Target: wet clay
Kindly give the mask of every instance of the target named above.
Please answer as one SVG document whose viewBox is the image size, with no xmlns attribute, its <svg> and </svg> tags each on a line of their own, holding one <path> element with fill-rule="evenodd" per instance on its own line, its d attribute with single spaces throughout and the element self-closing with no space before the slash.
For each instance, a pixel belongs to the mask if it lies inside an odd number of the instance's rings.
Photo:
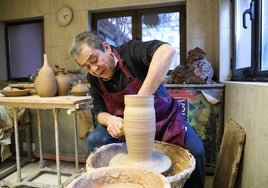
<svg viewBox="0 0 268 188">
<path fill-rule="evenodd" d="M 125 95 L 124 102 L 125 100 L 124 121 L 124 129 L 127 146 L 128 154 L 127 160 L 130 160 L 138 162 L 142 162 L 152 160 L 152 155 L 156 128 L 155 121 L 154 96 L 152 95 L 146 96 L 132 95 Z"/>
<path fill-rule="evenodd" d="M 143 186 L 134 184 L 130 183 L 132 184 L 128 183 L 117 183 L 113 184 L 107 184 L 100 187 L 101 188 L 143 188 Z"/>
<path fill-rule="evenodd" d="M 171 187 L 182 188 L 185 182 L 191 174 L 195 168 L 195 160 L 191 153 L 187 150 L 177 145 L 172 144 L 158 141 L 155 141 L 154 146 L 154 151 L 163 153 L 169 157 L 172 161 L 172 165 L 170 169 L 166 172 L 162 173 L 171 183 Z M 114 143 L 112 144 L 108 144 L 101 147 L 95 152 L 89 155 L 86 163 L 86 167 L 87 171 L 92 171 L 92 169 L 97 169 L 103 167 L 108 167 L 110 162 L 113 157 L 121 153 L 127 153 L 127 148 L 126 143 Z M 125 167 L 126 169 L 129 167 Z"/>
<path fill-rule="evenodd" d="M 126 139 L 126 143 L 117 143 L 104 145 L 90 155 L 87 161 L 87 170 L 94 178 L 89 181 L 95 184 L 100 186 L 100 187 L 109 185 L 117 187 L 130 187 L 132 186 L 121 185 L 122 181 L 131 185 L 133 182 L 142 187 L 147 188 L 151 188 L 166 187 L 157 180 L 154 175 L 161 177 L 165 177 L 160 173 L 162 173 L 169 178 L 166 186 L 170 186 L 171 182 L 173 187 L 182 188 L 185 182 L 195 168 L 195 161 L 192 155 L 186 150 L 178 146 L 161 142 L 154 142 L 156 124 L 155 126 L 154 96 L 148 96 L 126 95 L 125 98 L 124 123 L 124 130 Z M 96 171 L 102 168 L 105 168 L 110 171 L 103 174 L 98 172 L 96 178 Z M 93 181 L 98 179 L 101 184 L 100 185 Z M 115 171 L 115 168 L 121 168 L 121 171 Z M 137 168 L 133 171 L 131 169 L 135 167 Z M 95 172 L 95 177 L 91 174 Z M 145 173 L 149 170 L 149 174 Z M 115 186 L 118 182 L 119 186 Z"/>
<path fill-rule="evenodd" d="M 93 169 L 86 173 L 84 173 L 77 178 L 72 181 L 67 187 L 70 188 L 84 188 L 88 187 L 95 188 L 114 188 L 112 187 L 121 188 L 159 188 L 170 188 L 170 184 L 168 180 L 162 175 L 141 167 L 130 167 L 126 168 L 122 167 L 101 167 L 103 168 Z"/>
<path fill-rule="evenodd" d="M 127 153 L 120 153 L 112 158 L 108 166 L 120 166 L 125 165 L 142 166 L 154 171 L 161 173 L 167 171 L 171 166 L 171 161 L 168 156 L 162 153 L 153 151 L 155 134 L 156 129 L 155 120 L 154 97 L 153 95 L 142 96 L 136 95 L 125 95 L 124 126 L 123 125 L 127 146 Z"/>
<path fill-rule="evenodd" d="M 163 173 L 169 170 L 172 164 L 172 163 L 169 157 L 161 152 L 153 151 L 152 156 L 151 158 L 146 161 L 142 161 L 142 162 L 129 159 L 127 152 L 123 152 L 116 155 L 110 160 L 109 165 L 110 166 L 141 166 L 151 170 L 159 173 Z"/>
</svg>

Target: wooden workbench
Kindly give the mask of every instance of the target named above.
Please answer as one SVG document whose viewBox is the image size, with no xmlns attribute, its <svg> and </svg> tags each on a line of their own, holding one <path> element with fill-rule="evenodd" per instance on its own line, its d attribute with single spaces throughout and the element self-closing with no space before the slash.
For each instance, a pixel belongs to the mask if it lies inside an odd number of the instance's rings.
<svg viewBox="0 0 268 188">
<path fill-rule="evenodd" d="M 60 159 L 59 147 L 58 118 L 58 109 L 66 109 L 68 114 L 74 114 L 74 124 L 75 132 L 74 130 L 75 138 L 75 152 L 76 170 L 78 171 L 79 164 L 78 159 L 77 128 L 77 112 L 81 110 L 91 109 L 93 107 L 91 103 L 92 101 L 91 96 L 67 96 L 45 97 L 41 97 L 37 95 L 28 95 L 30 96 L 8 97 L 0 97 L 0 105 L 5 105 L 13 107 L 14 123 L 16 155 L 17 174 L 17 178 L 18 182 L 24 182 L 26 184 L 38 175 L 39 172 L 27 179 L 22 180 L 21 175 L 20 152 L 19 144 L 18 121 L 18 109 L 21 108 L 37 109 L 37 120 L 38 132 L 40 155 L 40 168 L 43 168 L 42 144 L 41 125 L 41 114 L 40 110 L 45 109 L 49 109 L 53 110 L 54 121 L 55 129 L 55 136 L 56 158 L 57 169 L 56 171 L 58 180 L 57 182 L 59 186 L 63 183 L 61 182 Z"/>
</svg>

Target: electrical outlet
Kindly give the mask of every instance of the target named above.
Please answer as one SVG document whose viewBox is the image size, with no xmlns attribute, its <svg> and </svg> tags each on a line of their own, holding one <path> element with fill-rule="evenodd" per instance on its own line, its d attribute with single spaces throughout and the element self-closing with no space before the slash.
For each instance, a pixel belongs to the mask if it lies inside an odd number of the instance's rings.
<svg viewBox="0 0 268 188">
<path fill-rule="evenodd" d="M 32 151 L 35 151 L 36 149 L 35 143 L 32 143 Z"/>
</svg>

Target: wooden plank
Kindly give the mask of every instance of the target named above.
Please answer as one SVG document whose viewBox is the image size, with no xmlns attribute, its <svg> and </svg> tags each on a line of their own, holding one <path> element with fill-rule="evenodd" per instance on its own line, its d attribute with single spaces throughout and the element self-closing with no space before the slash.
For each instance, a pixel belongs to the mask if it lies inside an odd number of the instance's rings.
<svg viewBox="0 0 268 188">
<path fill-rule="evenodd" d="M 235 183 L 237 173 L 241 156 L 244 144 L 246 134 L 244 129 L 237 123 L 234 120 L 230 119 L 226 125 L 220 150 L 219 154 L 218 161 L 215 172 L 213 183 L 213 188 L 233 188 Z"/>
<path fill-rule="evenodd" d="M 81 103 L 84 107 L 84 103 L 88 103 L 92 102 L 92 97 L 90 96 L 71 96 L 73 95 L 66 96 L 46 97 L 41 97 L 37 95 L 30 95 L 30 96 L 10 97 L 0 97 L 0 104 L 2 105 L 6 105 L 21 108 L 30 108 L 43 109 L 64 108 L 72 108 L 79 109 Z"/>
<path fill-rule="evenodd" d="M 28 83 L 24 82 L 26 83 L 21 83 L 9 84 L 8 86 L 12 87 L 13 88 L 24 88 L 22 89 L 34 88 L 34 83 Z"/>
</svg>

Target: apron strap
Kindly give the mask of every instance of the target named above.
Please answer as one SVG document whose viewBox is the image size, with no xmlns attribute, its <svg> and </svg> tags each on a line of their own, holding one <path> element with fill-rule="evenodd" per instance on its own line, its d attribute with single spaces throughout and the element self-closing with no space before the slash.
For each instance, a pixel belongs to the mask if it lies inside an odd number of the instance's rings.
<svg viewBox="0 0 268 188">
<path fill-rule="evenodd" d="M 129 80 L 133 78 L 129 71 L 126 68 L 123 64 L 122 60 L 117 51 L 114 48 L 113 52 L 115 56 L 118 59 L 118 63 L 121 70 L 127 78 Z M 102 79 L 100 78 L 98 78 L 98 81 L 100 85 L 101 90 L 105 93 L 108 93 L 108 91 L 104 84 Z"/>
<path fill-rule="evenodd" d="M 114 49 L 114 51 L 113 51 L 115 56 L 118 60 L 119 62 L 119 66 L 124 74 L 127 78 L 128 80 L 132 78 L 132 76 L 123 64 L 122 60 L 117 51 Z"/>
</svg>

